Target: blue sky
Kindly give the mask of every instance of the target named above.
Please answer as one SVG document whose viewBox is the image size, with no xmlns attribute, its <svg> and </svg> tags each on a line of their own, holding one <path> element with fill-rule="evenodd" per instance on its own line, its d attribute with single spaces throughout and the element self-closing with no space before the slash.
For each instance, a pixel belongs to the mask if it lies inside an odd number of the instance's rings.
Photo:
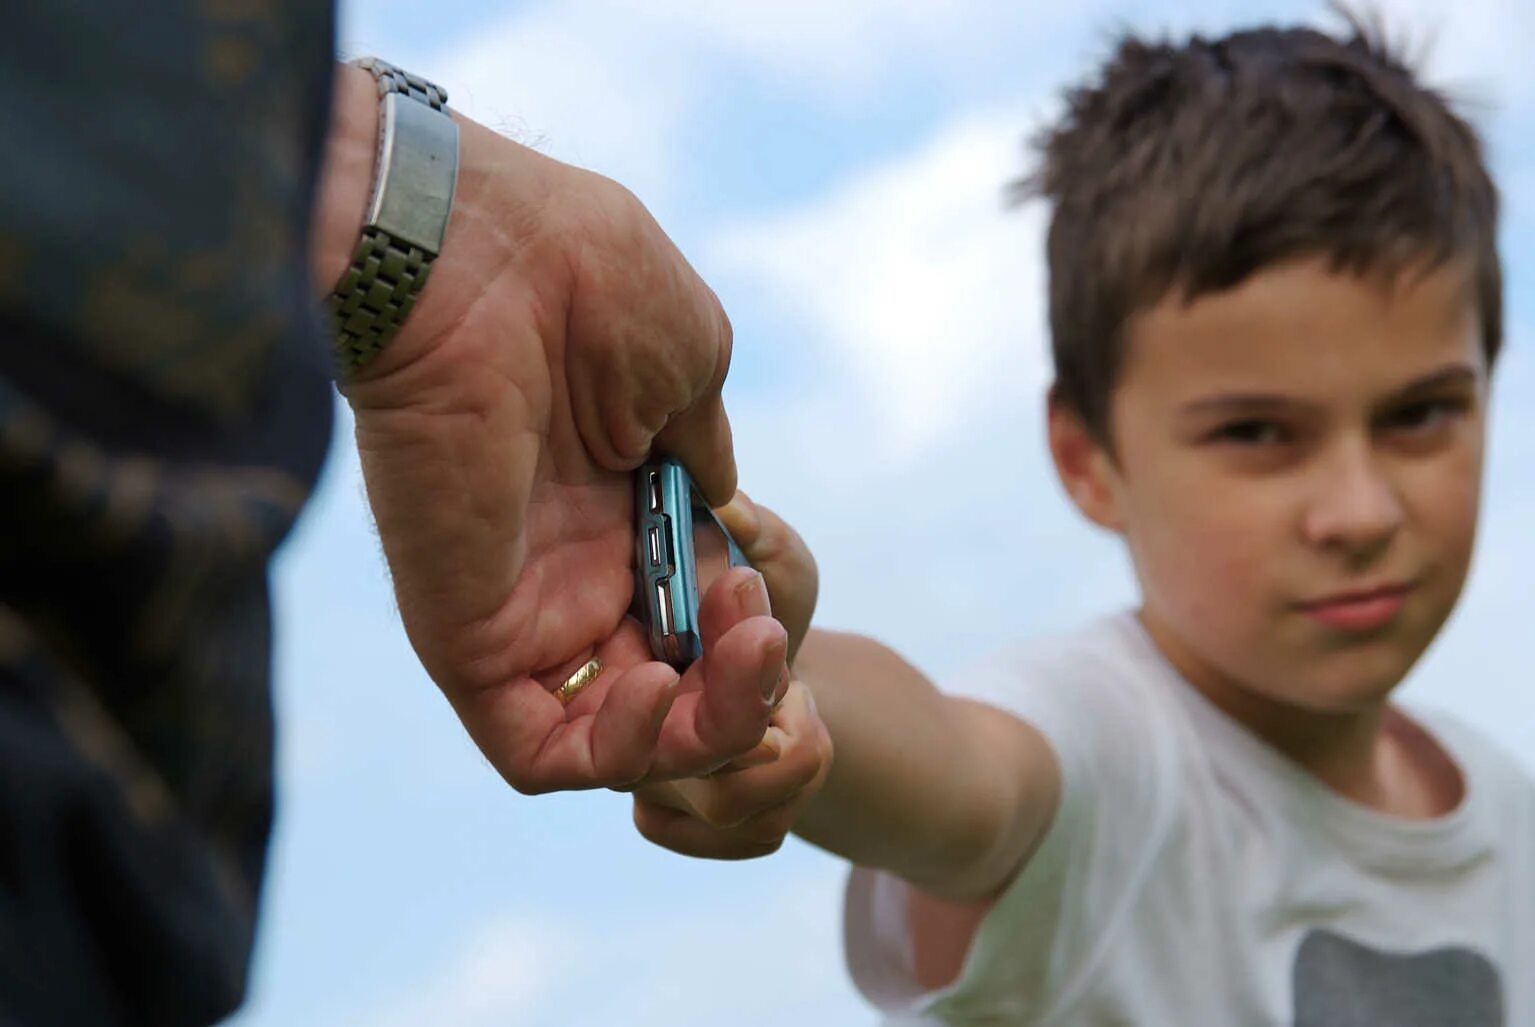
<svg viewBox="0 0 1535 1027">
<path fill-rule="evenodd" d="M 821 623 L 877 635 L 938 677 L 1009 638 L 1068 626 L 1133 596 L 1118 547 L 1074 518 L 1047 472 L 1040 425 L 1045 366 L 1040 209 L 1003 212 L 1000 186 L 1025 167 L 1021 139 L 1054 109 L 1054 95 L 1103 53 L 1112 26 L 1217 32 L 1252 19 L 1323 21 L 1322 5 L 1204 0 L 1146 12 L 1147 4 L 1090 0 L 1069 5 L 921 0 L 588 0 L 511 4 L 356 1 L 342 6 L 342 55 L 377 54 L 445 84 L 459 109 L 549 153 L 622 180 L 643 199 L 725 301 L 737 331 L 728 393 L 745 488 L 795 522 L 817 553 L 823 576 Z M 479 756 L 414 658 L 399 626 L 344 418 L 320 490 L 277 565 L 281 803 L 252 994 L 240 1027 L 323 1025 L 860 1025 L 876 1020 L 848 984 L 838 943 L 841 863 L 793 841 L 776 857 L 743 865 L 690 862 L 647 845 L 632 831 L 625 797 L 602 793 L 524 798 L 507 789 Z M 1453 709 L 1535 763 L 1535 663 L 1515 641 L 1526 636 L 1535 566 L 1535 245 L 1535 79 L 1520 48 L 1535 25 L 1527 0 L 1465 0 L 1450 19 L 1430 0 L 1380 3 L 1390 22 L 1420 38 L 1437 31 L 1429 78 L 1473 99 L 1504 191 L 1509 350 L 1499 373 L 1483 532 L 1473 579 L 1452 625 L 1404 688 L 1409 699 Z M 942 563 L 928 556 L 940 535 L 952 544 Z"/>
</svg>

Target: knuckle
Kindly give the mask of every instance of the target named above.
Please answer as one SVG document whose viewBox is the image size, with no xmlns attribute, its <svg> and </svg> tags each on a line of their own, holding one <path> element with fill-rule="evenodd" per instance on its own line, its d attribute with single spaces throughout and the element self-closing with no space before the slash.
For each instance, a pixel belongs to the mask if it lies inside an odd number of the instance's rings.
<svg viewBox="0 0 1535 1027">
<path fill-rule="evenodd" d="M 620 181 L 598 173 L 592 173 L 595 179 L 594 190 L 598 192 L 612 205 L 620 209 L 644 211 L 644 205 L 637 195 Z"/>
<path fill-rule="evenodd" d="M 624 775 L 616 775 L 605 787 L 615 792 L 628 794 L 637 792 L 651 782 L 648 775 L 648 767 L 635 773 Z"/>
<path fill-rule="evenodd" d="M 554 790 L 554 784 L 546 779 L 540 779 L 529 767 L 515 765 L 501 770 L 502 777 L 513 790 L 525 796 L 541 795 Z"/>
<path fill-rule="evenodd" d="M 643 418 L 635 411 L 621 406 L 613 406 L 607 416 L 607 439 L 618 457 L 626 461 L 642 460 L 655 433 L 644 422 Z"/>
<path fill-rule="evenodd" d="M 629 792 L 640 786 L 645 780 L 647 767 L 634 760 L 629 760 L 625 762 L 602 770 L 600 774 L 600 786 L 622 792 Z"/>
<path fill-rule="evenodd" d="M 644 752 L 626 752 L 618 747 L 605 747 L 593 753 L 593 767 L 599 786 L 620 789 L 630 789 L 642 782 L 649 768 L 648 754 Z"/>
<path fill-rule="evenodd" d="M 728 314 L 714 289 L 704 285 L 710 301 L 709 305 L 714 316 L 718 340 L 728 352 L 733 343 L 733 326 Z"/>
</svg>

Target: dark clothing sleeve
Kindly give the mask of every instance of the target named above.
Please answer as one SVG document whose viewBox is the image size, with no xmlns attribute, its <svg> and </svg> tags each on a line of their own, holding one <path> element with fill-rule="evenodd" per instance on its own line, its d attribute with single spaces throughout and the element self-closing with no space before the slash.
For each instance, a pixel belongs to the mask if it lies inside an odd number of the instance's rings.
<svg viewBox="0 0 1535 1027">
<path fill-rule="evenodd" d="M 11 6 L 0 38 L 0 508 L 0 1024 L 209 1024 L 231 1011 L 243 997 L 273 808 L 268 565 L 313 486 L 329 437 L 333 396 L 306 269 L 307 226 L 329 105 L 334 23 L 330 4 L 275 0 L 187 0 L 125 5 L 56 0 Z"/>
</svg>

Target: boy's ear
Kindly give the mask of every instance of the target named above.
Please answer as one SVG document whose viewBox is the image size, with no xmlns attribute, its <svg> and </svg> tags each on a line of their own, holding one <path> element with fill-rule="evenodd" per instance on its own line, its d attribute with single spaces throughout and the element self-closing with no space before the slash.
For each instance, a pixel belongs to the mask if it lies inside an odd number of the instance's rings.
<svg viewBox="0 0 1535 1027">
<path fill-rule="evenodd" d="M 1048 432 L 1050 449 L 1059 479 L 1077 509 L 1092 522 L 1112 532 L 1121 533 L 1123 524 L 1120 510 L 1117 467 L 1112 457 L 1089 429 L 1078 412 L 1061 398 L 1058 386 L 1051 386 L 1048 397 Z"/>
</svg>

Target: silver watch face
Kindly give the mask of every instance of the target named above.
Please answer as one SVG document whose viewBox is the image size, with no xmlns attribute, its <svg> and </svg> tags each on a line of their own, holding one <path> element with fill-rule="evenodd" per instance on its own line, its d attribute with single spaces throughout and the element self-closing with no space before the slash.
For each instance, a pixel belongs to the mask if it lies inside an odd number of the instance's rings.
<svg viewBox="0 0 1535 1027">
<path fill-rule="evenodd" d="M 455 192 L 458 160 L 458 127 L 451 115 L 393 91 L 382 98 L 382 126 L 377 182 L 369 214 L 369 224 L 386 232 L 397 241 L 412 244 L 434 255 L 440 252 Z"/>
</svg>

